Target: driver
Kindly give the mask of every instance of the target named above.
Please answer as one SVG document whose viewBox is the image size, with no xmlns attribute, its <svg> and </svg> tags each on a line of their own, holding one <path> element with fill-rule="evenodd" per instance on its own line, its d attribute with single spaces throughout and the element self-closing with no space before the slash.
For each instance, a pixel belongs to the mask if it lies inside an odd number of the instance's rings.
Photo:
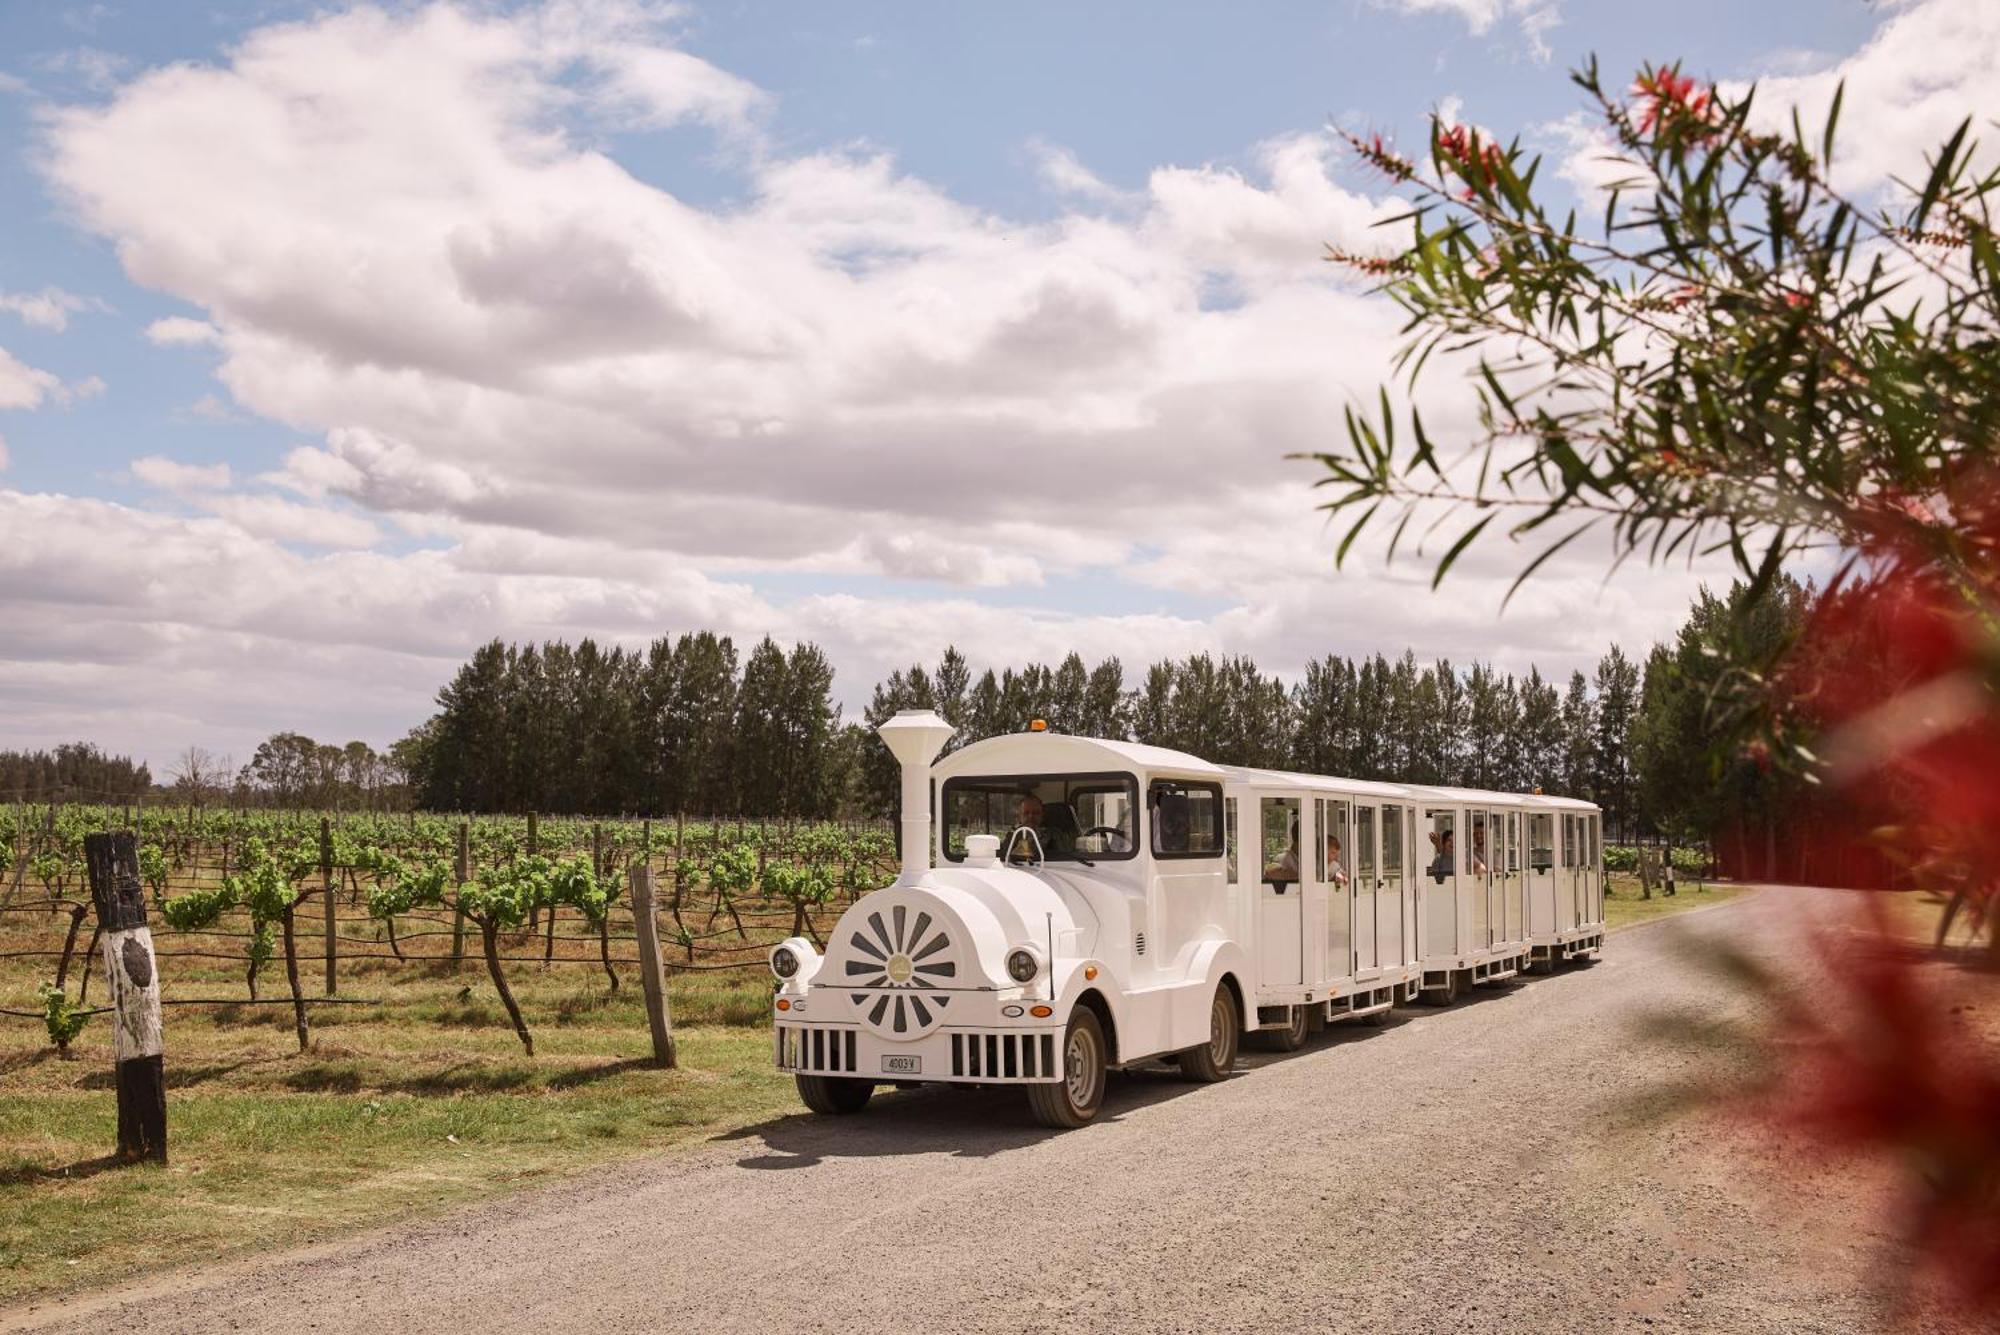
<svg viewBox="0 0 2000 1335">
<path fill-rule="evenodd" d="M 1071 852 L 1071 837 L 1069 832 L 1045 826 L 1045 807 L 1042 798 L 1031 792 L 1021 794 L 1017 807 L 1017 827 L 1032 830 L 1040 844 L 1044 857 Z M 1013 857 L 1019 860 L 1033 857 L 1033 847 L 1027 839 L 1021 839 L 1014 843 Z"/>
</svg>

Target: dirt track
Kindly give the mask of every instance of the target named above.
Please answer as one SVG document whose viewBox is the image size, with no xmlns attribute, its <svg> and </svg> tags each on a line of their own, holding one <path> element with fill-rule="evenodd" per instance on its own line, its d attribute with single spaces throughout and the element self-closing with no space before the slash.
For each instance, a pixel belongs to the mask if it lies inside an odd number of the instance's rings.
<svg viewBox="0 0 2000 1335">
<path fill-rule="evenodd" d="M 1636 1125 L 1617 1109 L 1683 1071 L 1681 1057 L 1632 1035 L 1632 1021 L 1667 1006 L 1743 1007 L 1683 960 L 1674 943 L 1713 930 L 1766 932 L 1825 903 L 1813 891 L 1769 890 L 1704 913 L 1619 933 L 1597 966 L 1487 989 L 1450 1011 L 1403 1010 L 1384 1028 L 1338 1027 L 1291 1058 L 1251 1053 L 1235 1080 L 1191 1087 L 1163 1072 L 1114 1078 L 1106 1119 L 1081 1133 L 1036 1130 L 1014 1098 L 963 1090 L 883 1097 L 858 1119 L 789 1118 L 716 1143 L 358 1239 L 0 1315 L 0 1330 L 692 1330 L 1555 1330 L 1854 1331 L 1879 1325 L 1863 1279 L 1881 1261 L 1886 1215 L 1863 1187 L 1742 1151 L 1700 1124 Z"/>
</svg>

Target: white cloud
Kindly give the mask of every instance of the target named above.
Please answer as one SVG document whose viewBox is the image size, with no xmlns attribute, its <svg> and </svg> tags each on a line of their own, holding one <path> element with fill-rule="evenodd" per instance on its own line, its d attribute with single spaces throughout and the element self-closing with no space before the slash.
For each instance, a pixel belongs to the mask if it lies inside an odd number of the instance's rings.
<svg viewBox="0 0 2000 1335">
<path fill-rule="evenodd" d="M 154 321 L 146 328 L 146 338 L 155 345 L 164 347 L 199 346 L 219 343 L 221 339 L 220 331 L 208 321 L 172 315 Z"/>
<path fill-rule="evenodd" d="M 1988 166 L 1996 162 L 1990 115 L 2000 103 L 2000 7 L 1987 0 L 1918 0 L 1894 11 L 1864 46 L 1852 56 L 1817 71 L 1758 80 L 1758 104 L 1766 127 L 1789 131 L 1793 106 L 1811 131 L 1823 123 L 1837 86 L 1846 84 L 1832 175 L 1843 190 L 1869 190 L 1897 177 L 1920 188 L 1927 170 L 1926 155 L 1935 152 L 1966 117 L 1974 118 L 1973 137 L 1985 136 Z"/>
<path fill-rule="evenodd" d="M 1475 36 L 1487 34 L 1504 18 L 1515 20 L 1530 55 L 1539 63 L 1547 63 L 1554 55 L 1545 35 L 1562 22 L 1560 7 L 1554 0 L 1373 0 L 1379 6 L 1412 15 L 1435 14 L 1457 15 Z"/>
<path fill-rule="evenodd" d="M 0 347 L 0 409 L 32 409 L 38 407 L 46 397 L 60 397 L 63 392 L 62 382 L 55 374 L 26 365 L 19 361 L 4 349 Z"/>
<path fill-rule="evenodd" d="M 1920 187 L 1932 156 L 1963 120 L 1972 116 L 1975 141 L 1985 132 L 1984 161 L 1988 168 L 2000 163 L 2000 141 L 1990 134 L 1989 109 L 2000 104 L 2000 7 L 1987 0 L 1914 0 L 1895 9 L 1857 53 L 1835 62 L 1815 53 L 1775 52 L 1769 60 L 1781 72 L 1752 79 L 1722 81 L 1724 90 L 1739 96 L 1756 82 L 1753 120 L 1762 130 L 1790 134 L 1794 111 L 1815 141 L 1838 87 L 1845 86 L 1831 178 L 1840 190 L 1859 194 L 1880 191 L 1896 178 Z M 1537 128 L 1558 155 L 1558 174 L 1593 195 L 1641 174 L 1635 166 L 1618 158 L 1618 146 L 1583 112 Z"/>
<path fill-rule="evenodd" d="M 1047 187 L 1059 194 L 1103 202 L 1124 202 L 1130 198 L 1127 194 L 1108 184 L 1085 166 L 1072 149 L 1036 138 L 1029 141 L 1027 147 L 1034 160 L 1038 176 Z"/>
<path fill-rule="evenodd" d="M 129 467 L 133 476 L 149 486 L 179 496 L 195 492 L 212 491 L 229 488 L 231 481 L 231 470 L 227 462 L 208 465 L 191 465 L 156 455 L 136 458 Z"/>
<path fill-rule="evenodd" d="M 104 307 L 102 302 L 92 298 L 81 297 L 50 285 L 35 293 L 0 293 L 0 311 L 11 312 L 29 326 L 59 332 L 66 330 L 71 314 Z"/>
</svg>

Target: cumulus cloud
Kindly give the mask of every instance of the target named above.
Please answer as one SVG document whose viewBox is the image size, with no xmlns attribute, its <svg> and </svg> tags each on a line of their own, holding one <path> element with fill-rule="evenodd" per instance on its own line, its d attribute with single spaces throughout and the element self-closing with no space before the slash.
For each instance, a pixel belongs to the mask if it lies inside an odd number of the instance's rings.
<svg viewBox="0 0 2000 1335">
<path fill-rule="evenodd" d="M 232 483 L 229 464 L 193 465 L 154 455 L 136 458 L 129 467 L 133 476 L 147 485 L 178 496 L 199 492 L 226 489 Z"/>
<path fill-rule="evenodd" d="M 219 343 L 221 336 L 216 326 L 206 321 L 187 317 L 173 316 L 155 320 L 146 328 L 146 338 L 157 346 L 168 347 L 199 346 Z"/>
<path fill-rule="evenodd" d="M 2000 103 L 2000 8 L 1986 0 L 1919 0 L 1895 11 L 1857 53 L 1815 71 L 1762 79 L 1758 83 L 1758 99 L 1767 128 L 1788 130 L 1794 106 L 1809 127 L 1822 124 L 1837 87 L 1845 85 L 1833 176 L 1837 187 L 1858 191 L 1876 188 L 1898 176 L 1920 188 L 1926 170 L 1925 155 L 1936 151 L 1963 120 L 1972 115 L 1975 135 L 1989 129 L 1990 110 Z M 1989 134 L 1987 165 L 1998 162 Z"/>
<path fill-rule="evenodd" d="M 34 409 L 50 396 L 61 397 L 63 387 L 60 378 L 52 373 L 29 366 L 17 360 L 5 348 L 0 348 L 0 409 Z"/>
<path fill-rule="evenodd" d="M 50 285 L 35 293 L 16 293 L 0 292 L 0 311 L 11 312 L 31 327 L 61 332 L 67 328 L 70 315 L 87 310 L 103 309 L 103 303 L 94 299 L 77 296 Z"/>
<path fill-rule="evenodd" d="M 1752 119 L 1764 131 L 1790 133 L 1795 112 L 1811 137 L 1822 127 L 1837 89 L 1845 88 L 1831 179 L 1840 190 L 1860 194 L 1880 191 L 1897 179 L 1920 187 L 1929 159 L 1968 115 L 1974 119 L 1973 137 L 1980 138 L 1987 109 L 2000 104 L 2000 7 L 1983 0 L 1915 0 L 1896 8 L 1862 47 L 1846 59 L 1830 60 L 1818 53 L 1778 52 L 1772 57 L 1778 72 L 1757 79 Z M 1583 192 L 1597 194 L 1639 174 L 1595 121 L 1580 112 L 1539 128 L 1541 137 L 1558 154 L 1558 172 Z M 1986 167 L 2000 165 L 1999 146 L 1988 134 L 1984 150 Z M 1750 81 L 1724 80 L 1724 89 L 1741 96 Z"/>
<path fill-rule="evenodd" d="M 1546 33 L 1562 23 L 1560 7 L 1554 0 L 1374 0 L 1378 5 L 1407 14 L 1449 13 L 1460 17 L 1474 35 L 1485 35 L 1504 18 L 1515 21 L 1527 50 L 1537 61 L 1546 63 L 1553 55 Z"/>
</svg>

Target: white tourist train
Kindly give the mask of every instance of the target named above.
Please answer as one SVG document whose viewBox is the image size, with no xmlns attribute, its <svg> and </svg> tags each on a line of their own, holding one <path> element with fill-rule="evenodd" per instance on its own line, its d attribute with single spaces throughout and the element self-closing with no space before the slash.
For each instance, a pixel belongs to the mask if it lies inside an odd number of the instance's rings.
<svg viewBox="0 0 2000 1335">
<path fill-rule="evenodd" d="M 971 744 L 933 765 L 953 730 L 932 711 L 903 711 L 878 730 L 901 766 L 901 873 L 890 886 L 862 897 L 842 915 L 822 955 L 802 937 L 773 948 L 777 1066 L 794 1073 L 803 1102 L 819 1113 L 857 1112 L 880 1083 L 941 1082 L 1024 1086 L 1037 1119 L 1057 1127 L 1083 1126 L 1098 1113 L 1109 1069 L 1168 1059 L 1192 1080 L 1218 1081 L 1230 1071 L 1245 1032 L 1288 1050 L 1328 1020 L 1378 1020 L 1400 1001 L 1450 1002 L 1470 987 L 1601 950 L 1603 933 L 1600 811 L 1575 799 L 1372 782 L 1222 766 L 1160 747 L 1052 733 L 1042 727 Z"/>
</svg>

